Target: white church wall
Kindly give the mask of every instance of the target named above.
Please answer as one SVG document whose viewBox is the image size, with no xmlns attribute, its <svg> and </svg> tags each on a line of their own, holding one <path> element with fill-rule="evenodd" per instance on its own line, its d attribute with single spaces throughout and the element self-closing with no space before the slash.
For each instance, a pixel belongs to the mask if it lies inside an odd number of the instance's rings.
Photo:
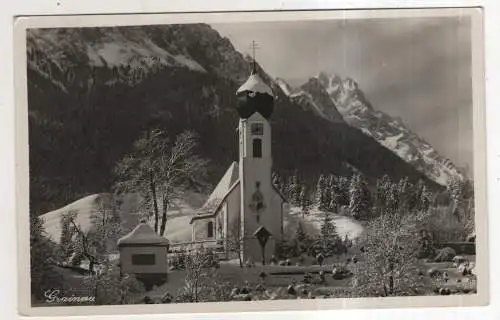
<svg viewBox="0 0 500 320">
<path fill-rule="evenodd" d="M 215 226 L 216 222 L 215 223 L 215 218 L 208 218 L 206 219 L 202 219 L 193 221 L 194 227 L 194 237 L 193 241 L 201 241 L 206 240 L 215 239 L 215 234 L 216 230 Z M 213 232 L 212 233 L 213 237 L 208 237 L 208 225 L 211 221 L 212 225 Z"/>
<path fill-rule="evenodd" d="M 241 196 L 240 192 L 240 184 L 234 188 L 230 195 L 229 194 L 226 201 L 227 209 L 227 235 L 235 230 L 233 230 L 238 224 L 240 213 L 240 200 Z"/>
<path fill-rule="evenodd" d="M 264 226 L 271 234 L 271 238 L 266 245 L 266 260 L 268 260 L 275 251 L 275 240 L 281 238 L 281 201 L 278 194 L 274 189 L 272 183 L 271 132 L 271 127 L 265 118 L 258 113 L 256 113 L 248 119 L 240 124 L 240 132 L 242 136 L 243 147 L 245 151 L 240 159 L 240 185 L 242 188 L 241 197 L 243 198 L 241 203 L 242 217 L 247 239 L 244 252 L 245 260 L 250 257 L 255 261 L 261 261 L 261 250 L 260 245 L 257 239 L 253 238 L 253 234 L 260 226 Z M 262 139 L 262 150 L 261 157 L 254 157 L 252 140 L 256 138 Z M 256 211 L 252 203 L 253 196 L 258 193 L 263 197 L 264 208 Z M 252 123 L 262 124 L 263 130 L 261 134 L 255 135 L 252 131 Z"/>
</svg>

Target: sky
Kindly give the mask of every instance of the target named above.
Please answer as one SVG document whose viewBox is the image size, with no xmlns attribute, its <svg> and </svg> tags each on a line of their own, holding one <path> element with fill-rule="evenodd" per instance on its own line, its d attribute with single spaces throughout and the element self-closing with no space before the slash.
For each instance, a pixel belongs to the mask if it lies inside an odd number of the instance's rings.
<svg viewBox="0 0 500 320">
<path fill-rule="evenodd" d="M 282 77 L 293 86 L 298 86 L 321 71 L 355 79 L 374 107 L 392 116 L 401 117 L 410 129 L 426 140 L 445 156 L 457 165 L 472 168 L 472 90 L 471 67 L 471 30 L 470 19 L 466 17 L 436 17 L 432 18 L 353 19 L 347 20 L 239 23 L 211 25 L 222 35 L 229 38 L 237 50 L 244 53 L 251 53 L 250 45 L 254 39 L 260 48 L 256 50 L 256 59 L 272 77 Z"/>
</svg>

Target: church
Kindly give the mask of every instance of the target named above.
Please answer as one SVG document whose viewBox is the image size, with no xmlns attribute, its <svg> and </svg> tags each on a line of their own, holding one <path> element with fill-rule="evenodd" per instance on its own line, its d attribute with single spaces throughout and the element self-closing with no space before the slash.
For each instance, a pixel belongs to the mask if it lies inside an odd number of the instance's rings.
<svg viewBox="0 0 500 320">
<path fill-rule="evenodd" d="M 286 199 L 272 183 L 271 125 L 269 121 L 274 109 L 274 98 L 272 90 L 257 73 L 254 62 L 251 74 L 248 79 L 237 91 L 237 110 L 240 119 L 237 130 L 239 137 L 239 159 L 231 164 L 206 202 L 191 219 L 193 242 L 212 240 L 223 245 L 226 252 L 229 248 L 226 239 L 235 242 L 241 242 L 239 246 L 243 261 L 268 261 L 275 251 L 277 243 L 283 236 L 283 212 Z M 261 243 L 264 237 L 265 244 Z"/>
</svg>

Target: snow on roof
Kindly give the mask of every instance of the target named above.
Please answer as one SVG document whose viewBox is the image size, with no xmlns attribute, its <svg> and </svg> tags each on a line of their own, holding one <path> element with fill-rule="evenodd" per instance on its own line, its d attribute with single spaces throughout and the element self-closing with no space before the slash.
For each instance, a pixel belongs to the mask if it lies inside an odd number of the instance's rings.
<svg viewBox="0 0 500 320">
<path fill-rule="evenodd" d="M 242 86 L 237 90 L 237 94 L 241 92 L 248 91 L 253 92 L 266 93 L 272 96 L 273 96 L 273 94 L 271 88 L 256 74 L 252 74 Z"/>
<path fill-rule="evenodd" d="M 237 162 L 233 162 L 228 169 L 216 187 L 203 206 L 203 208 L 213 206 L 217 202 L 221 201 L 225 197 L 227 193 L 238 179 L 239 177 L 239 173 L 238 169 L 239 167 Z"/>
<path fill-rule="evenodd" d="M 145 222 L 141 222 L 137 227 L 128 234 L 118 240 L 118 245 L 131 244 L 148 244 L 161 245 L 165 245 L 169 244 L 169 240 L 155 233 L 153 229 Z"/>
</svg>

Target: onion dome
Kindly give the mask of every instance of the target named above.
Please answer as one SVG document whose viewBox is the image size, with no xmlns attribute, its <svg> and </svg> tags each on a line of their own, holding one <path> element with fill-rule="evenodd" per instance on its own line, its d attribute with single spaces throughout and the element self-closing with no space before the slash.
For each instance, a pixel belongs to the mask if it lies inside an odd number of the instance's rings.
<svg viewBox="0 0 500 320">
<path fill-rule="evenodd" d="M 267 119 L 272 115 L 274 108 L 274 99 L 272 90 L 262 79 L 256 72 L 254 67 L 250 76 L 244 84 L 238 89 L 236 94 L 237 98 L 237 110 L 240 117 L 244 119 L 248 118 L 256 112 L 260 113 L 263 117 Z"/>
</svg>

